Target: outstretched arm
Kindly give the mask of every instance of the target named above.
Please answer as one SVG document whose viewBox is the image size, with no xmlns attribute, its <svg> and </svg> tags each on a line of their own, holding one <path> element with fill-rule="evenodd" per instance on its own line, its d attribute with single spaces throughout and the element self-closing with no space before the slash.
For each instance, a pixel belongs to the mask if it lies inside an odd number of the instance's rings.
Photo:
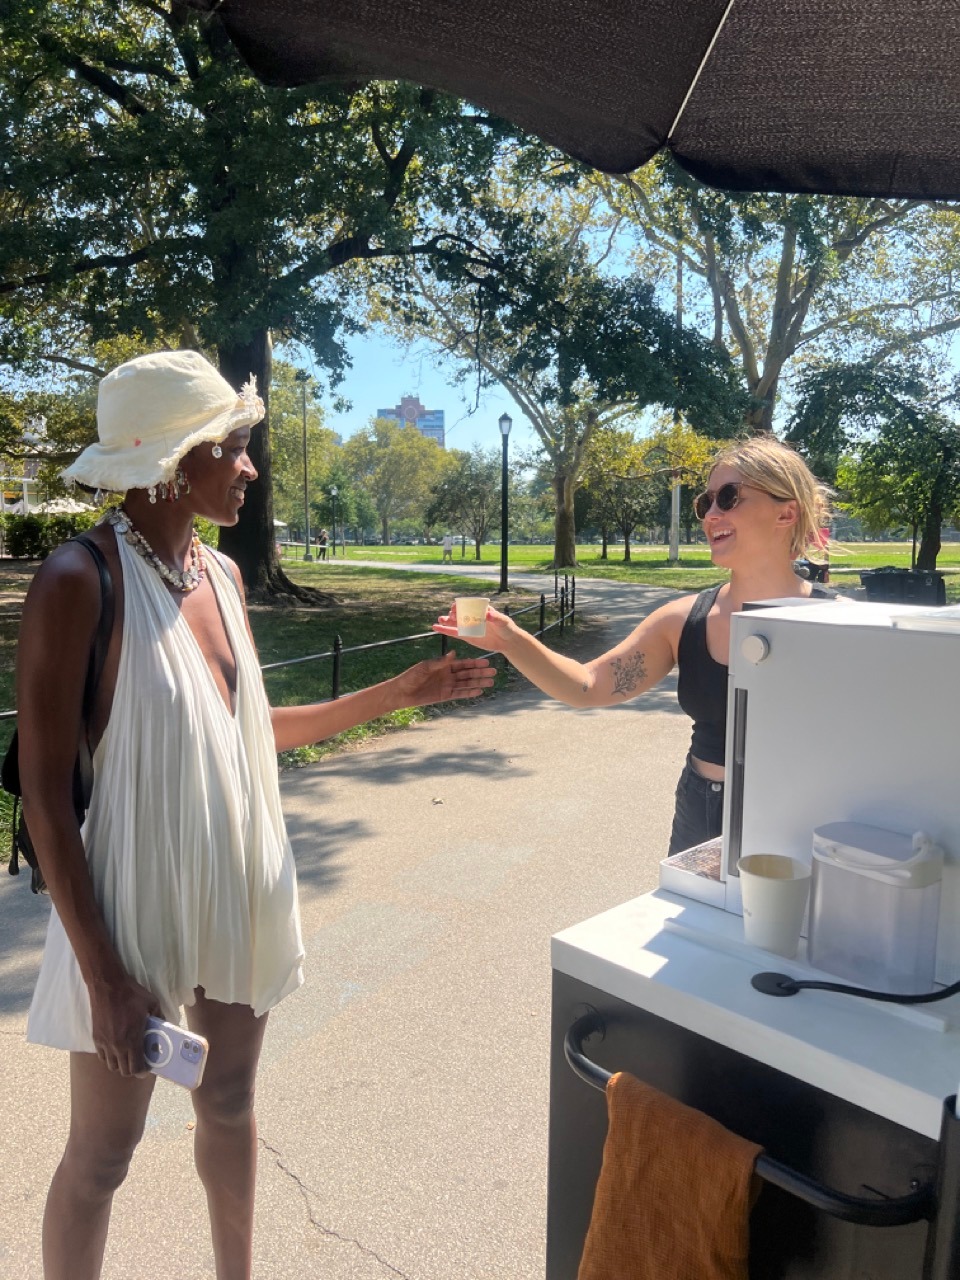
<svg viewBox="0 0 960 1280">
<path fill-rule="evenodd" d="M 593 707 L 614 705 L 639 695 L 656 685 L 672 668 L 676 659 L 676 642 L 685 612 L 678 605 L 690 606 L 688 597 L 686 601 L 674 601 L 651 614 L 621 643 L 593 660 L 583 663 L 551 650 L 505 615 L 489 606 L 487 614 L 486 634 L 482 637 L 460 639 L 485 649 L 502 653 L 524 675 L 548 695 L 575 707 Z M 448 615 L 442 615 L 432 629 L 442 634 L 457 636 L 455 605 Z"/>
<path fill-rule="evenodd" d="M 420 662 L 393 678 L 329 702 L 270 709 L 277 751 L 309 745 L 396 710 L 450 700 L 476 697 L 494 682 L 494 669 L 485 657 L 459 659 L 451 652 L 441 658 Z"/>
<path fill-rule="evenodd" d="M 417 663 L 395 677 L 354 693 L 326 702 L 285 707 L 271 707 L 271 719 L 277 752 L 289 750 L 319 742 L 364 723 L 402 709 L 452 700 L 474 698 L 494 684 L 495 670 L 485 657 L 459 659 L 452 650 L 442 657 Z M 234 562 L 228 562 L 241 598 L 247 631 L 255 649 L 255 641 L 250 627 L 241 575 Z"/>
</svg>

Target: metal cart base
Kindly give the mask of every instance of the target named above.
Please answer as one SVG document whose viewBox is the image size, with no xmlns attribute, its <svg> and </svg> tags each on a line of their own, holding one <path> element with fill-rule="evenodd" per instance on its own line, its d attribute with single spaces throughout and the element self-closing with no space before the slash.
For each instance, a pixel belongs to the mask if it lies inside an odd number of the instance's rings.
<svg viewBox="0 0 960 1280">
<path fill-rule="evenodd" d="M 609 1071 L 625 1070 L 763 1146 L 771 1158 L 828 1189 L 869 1200 L 919 1198 L 932 1218 L 897 1226 L 867 1226 L 839 1219 L 774 1185 L 765 1185 L 751 1219 L 751 1280 L 960 1280 L 960 1247 L 957 1240 L 957 1209 L 960 1192 L 960 1124 L 953 1118 L 953 1106 L 945 1107 L 944 1130 L 939 1143 L 555 971 L 553 990 L 547 1258 L 547 1280 L 576 1280 L 601 1162 L 607 1123 L 605 1096 L 576 1075 L 565 1058 L 564 1041 L 570 1027 L 587 1012 L 595 1009 L 606 1026 L 605 1038 L 594 1037 L 586 1045 L 590 1058 Z"/>
</svg>

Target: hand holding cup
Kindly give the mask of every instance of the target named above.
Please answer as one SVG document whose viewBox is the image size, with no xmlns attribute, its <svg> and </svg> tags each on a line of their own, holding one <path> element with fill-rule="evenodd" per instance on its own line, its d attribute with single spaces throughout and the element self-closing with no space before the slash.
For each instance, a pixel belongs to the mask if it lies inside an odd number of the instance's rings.
<svg viewBox="0 0 960 1280">
<path fill-rule="evenodd" d="M 448 614 L 440 616 L 432 628 L 437 633 L 460 639 L 488 651 L 499 651 L 513 625 L 509 617 L 490 606 L 489 599 L 482 597 L 458 597 L 454 601 Z"/>
</svg>

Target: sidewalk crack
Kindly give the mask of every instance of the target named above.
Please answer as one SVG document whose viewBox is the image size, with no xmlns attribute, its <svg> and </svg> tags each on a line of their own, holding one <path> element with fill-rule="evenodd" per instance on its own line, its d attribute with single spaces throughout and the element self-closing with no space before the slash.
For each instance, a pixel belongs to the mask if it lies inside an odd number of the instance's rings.
<svg viewBox="0 0 960 1280">
<path fill-rule="evenodd" d="M 258 1137 L 259 1144 L 274 1157 L 277 1166 L 297 1187 L 304 1201 L 309 1221 L 321 1234 L 339 1242 L 354 1246 L 358 1251 L 374 1260 L 392 1275 L 404 1280 L 412 1280 L 407 1274 L 395 1267 L 374 1250 L 363 1244 L 354 1237 L 347 1236 L 326 1225 L 315 1216 L 311 1205 L 310 1196 L 319 1199 L 318 1193 L 306 1184 L 298 1174 L 294 1172 L 286 1162 L 281 1152 L 262 1137 Z"/>
</svg>

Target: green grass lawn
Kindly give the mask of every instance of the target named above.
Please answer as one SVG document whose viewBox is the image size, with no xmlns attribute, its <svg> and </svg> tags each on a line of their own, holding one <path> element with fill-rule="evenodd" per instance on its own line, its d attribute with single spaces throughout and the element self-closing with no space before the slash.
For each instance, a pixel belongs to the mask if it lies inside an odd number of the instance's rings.
<svg viewBox="0 0 960 1280">
<path fill-rule="evenodd" d="M 583 578 L 591 577 L 692 591 L 699 590 L 723 580 L 726 574 L 713 566 L 705 543 L 680 546 L 680 567 L 669 565 L 666 546 L 643 544 L 631 546 L 631 561 L 623 561 L 623 545 L 610 544 L 607 561 L 601 560 L 599 545 L 578 546 L 578 565 L 571 572 Z M 442 565 L 442 548 L 421 546 L 347 547 L 345 560 L 339 553 L 336 560 L 305 565 L 289 552 L 284 565 L 299 580 L 328 582 L 332 572 L 340 573 L 356 561 L 373 561 L 379 564 Z M 859 586 L 859 570 L 888 565 L 910 568 L 910 543 L 851 543 L 843 549 L 849 554 L 833 554 L 829 571 L 838 586 L 848 582 Z M 551 545 L 509 545 L 507 562 L 512 570 L 553 574 Z M 960 543 L 946 543 L 938 560 L 938 569 L 945 573 L 948 602 L 960 601 Z M 483 544 L 479 563 L 492 569 L 500 566 L 500 546 Z M 477 565 L 473 547 L 468 545 L 465 560 L 458 544 L 454 552 L 454 574 L 458 563 Z"/>
</svg>

